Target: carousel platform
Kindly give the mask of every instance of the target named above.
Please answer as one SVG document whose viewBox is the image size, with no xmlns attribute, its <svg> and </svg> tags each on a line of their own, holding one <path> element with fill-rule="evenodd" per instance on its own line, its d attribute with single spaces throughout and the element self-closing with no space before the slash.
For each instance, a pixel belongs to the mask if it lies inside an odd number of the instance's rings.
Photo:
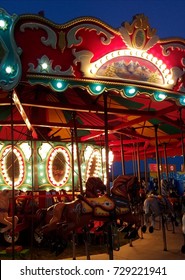
<svg viewBox="0 0 185 280">
<path fill-rule="evenodd" d="M 129 243 L 121 247 L 119 251 L 114 251 L 113 256 L 113 260 L 185 260 L 185 254 L 181 253 L 181 248 L 184 243 L 183 235 L 180 226 L 175 228 L 175 233 L 172 233 L 172 230 L 166 230 L 166 238 L 167 250 L 164 250 L 164 246 L 162 230 L 159 229 L 154 231 L 153 233 L 146 232 L 144 235 L 140 234 L 140 238 L 137 239 L 132 242 L 132 248 Z M 97 254 L 95 255 L 90 255 L 90 260 L 109 260 L 109 254 Z M 88 258 L 85 256 L 75 258 L 78 260 L 84 260 Z"/>
<path fill-rule="evenodd" d="M 184 238 L 182 233 L 181 226 L 175 227 L 175 234 L 170 227 L 166 231 L 166 240 L 167 250 L 164 250 L 164 244 L 162 230 L 159 228 L 155 229 L 153 233 L 146 232 L 145 234 L 139 233 L 139 238 L 138 238 L 132 242 L 132 246 L 128 243 L 125 245 L 120 246 L 120 250 L 113 250 L 113 260 L 185 260 L 185 253 L 180 252 L 183 244 L 184 246 Z M 47 248 L 46 249 L 36 248 L 33 250 L 19 246 L 16 246 L 17 252 L 15 252 L 15 259 L 25 259 L 29 260 L 33 259 L 46 260 L 73 260 L 72 253 L 72 248 L 71 244 L 67 253 L 65 251 L 57 256 L 53 253 L 49 252 Z M 98 244 L 94 244 L 96 247 L 96 253 L 92 254 L 92 246 L 89 249 L 90 256 L 86 257 L 85 252 L 84 245 L 80 244 L 80 254 L 76 255 L 76 260 L 109 260 L 109 256 L 105 244 L 95 242 Z M 0 249 L 0 259 L 11 259 L 11 247 L 9 247 Z"/>
</svg>

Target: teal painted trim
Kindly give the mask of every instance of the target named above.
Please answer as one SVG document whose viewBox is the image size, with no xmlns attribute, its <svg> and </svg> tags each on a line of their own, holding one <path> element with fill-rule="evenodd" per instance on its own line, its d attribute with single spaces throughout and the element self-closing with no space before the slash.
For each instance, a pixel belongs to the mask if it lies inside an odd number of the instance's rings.
<svg viewBox="0 0 185 280">
<path fill-rule="evenodd" d="M 114 91 L 114 90 L 120 93 L 121 96 L 125 98 L 130 99 L 139 94 L 144 94 L 154 98 L 156 102 L 161 102 L 167 99 L 171 99 L 180 104 L 185 106 L 185 96 L 180 93 L 178 94 L 172 91 L 167 90 L 155 89 L 147 87 L 131 84 L 130 85 L 125 83 L 119 84 L 106 83 L 106 81 L 97 81 L 97 82 L 89 80 L 89 81 L 85 80 L 65 79 L 53 77 L 39 76 L 40 77 L 30 76 L 28 82 L 33 85 L 40 84 L 38 85 L 48 86 L 55 91 L 60 92 L 64 92 L 68 87 L 72 88 L 79 87 L 88 90 L 89 94 L 97 96 L 103 93 L 103 92 Z M 56 85 L 59 83 L 59 87 Z"/>
<path fill-rule="evenodd" d="M 4 9 L 0 9 L 0 86 L 3 90 L 8 91 L 13 90 L 17 85 L 19 83 L 22 72 L 22 68 L 20 58 L 21 50 L 16 44 L 14 38 L 14 27 L 17 19 L 17 15 L 10 16 Z"/>
</svg>

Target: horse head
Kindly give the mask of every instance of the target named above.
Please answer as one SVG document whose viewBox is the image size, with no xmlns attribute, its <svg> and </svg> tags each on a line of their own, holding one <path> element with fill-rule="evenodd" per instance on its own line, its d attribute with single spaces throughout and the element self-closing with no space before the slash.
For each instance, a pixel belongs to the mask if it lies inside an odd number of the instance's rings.
<svg viewBox="0 0 185 280">
<path fill-rule="evenodd" d="M 100 192 L 102 194 L 106 191 L 106 187 L 103 182 L 99 177 L 89 177 L 86 183 L 86 191 L 85 193 L 87 197 L 98 197 Z"/>
</svg>

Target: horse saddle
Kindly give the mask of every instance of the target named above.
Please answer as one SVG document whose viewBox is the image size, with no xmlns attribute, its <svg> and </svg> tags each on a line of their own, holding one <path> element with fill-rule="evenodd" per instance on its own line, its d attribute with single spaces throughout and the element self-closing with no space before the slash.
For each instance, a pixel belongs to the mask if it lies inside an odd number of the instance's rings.
<svg viewBox="0 0 185 280">
<path fill-rule="evenodd" d="M 82 200 L 82 201 L 86 203 L 83 203 L 83 208 L 86 208 L 82 210 L 87 213 L 90 211 L 89 207 L 92 209 L 95 216 L 109 216 L 111 211 L 114 210 L 115 206 L 115 205 L 114 201 L 105 194 L 99 197 L 95 198 L 91 198 L 85 197 L 81 195 L 78 196 L 78 198 Z"/>
<path fill-rule="evenodd" d="M 129 207 L 129 203 L 128 200 L 125 199 L 119 196 L 113 195 L 113 193 L 111 197 L 115 203 L 116 206 L 119 207 Z"/>
<path fill-rule="evenodd" d="M 157 195 L 151 194 L 149 197 L 156 199 L 157 199 L 160 210 L 161 211 L 166 211 L 169 207 L 170 209 L 170 203 L 168 199 L 169 198 L 165 198 L 167 197 L 161 195 Z"/>
<path fill-rule="evenodd" d="M 160 195 L 158 195 L 158 199 L 160 207 L 162 210 L 166 210 L 171 208 L 171 206 L 170 202 L 167 197 Z"/>
</svg>

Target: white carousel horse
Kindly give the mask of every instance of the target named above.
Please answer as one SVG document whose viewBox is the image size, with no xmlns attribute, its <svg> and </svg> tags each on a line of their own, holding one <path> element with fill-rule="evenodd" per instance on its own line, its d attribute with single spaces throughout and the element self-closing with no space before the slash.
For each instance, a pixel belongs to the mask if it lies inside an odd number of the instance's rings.
<svg viewBox="0 0 185 280">
<path fill-rule="evenodd" d="M 175 214 L 173 208 L 173 206 L 168 198 L 168 197 L 163 196 L 159 195 L 149 195 L 145 200 L 143 205 L 144 215 L 144 224 L 142 228 L 142 231 L 145 232 L 149 223 L 150 223 L 149 232 L 151 233 L 153 232 L 155 227 L 155 223 L 156 217 L 162 218 L 163 220 L 164 222 L 168 216 L 169 217 L 170 217 L 172 222 L 173 230 L 174 233 L 174 221 L 177 226 L 176 221 Z M 151 218 L 151 221 L 148 220 Z"/>
<path fill-rule="evenodd" d="M 6 226 L 2 228 L 0 228 L 0 233 L 3 233 L 13 228 L 13 218 L 11 215 L 10 217 L 8 211 L 9 213 L 10 199 L 11 199 L 13 195 L 13 191 L 11 190 L 2 190 L 4 191 L 0 191 L 0 223 Z M 18 221 L 18 217 L 16 216 L 14 216 L 14 227 L 15 229 Z M 18 191 L 14 191 L 15 196 L 18 195 Z"/>
<path fill-rule="evenodd" d="M 144 226 L 142 227 L 142 231 L 145 232 L 149 223 L 150 223 L 149 231 L 151 234 L 154 230 L 156 217 L 162 218 L 163 221 L 166 221 L 167 217 L 171 218 L 173 228 L 173 232 L 175 232 L 174 226 L 174 222 L 176 226 L 177 225 L 176 216 L 173 206 L 173 204 L 170 199 L 170 196 L 169 198 L 171 184 L 165 179 L 161 179 L 161 195 L 153 194 L 148 195 L 148 196 L 145 200 L 143 205 L 144 217 Z"/>
</svg>

